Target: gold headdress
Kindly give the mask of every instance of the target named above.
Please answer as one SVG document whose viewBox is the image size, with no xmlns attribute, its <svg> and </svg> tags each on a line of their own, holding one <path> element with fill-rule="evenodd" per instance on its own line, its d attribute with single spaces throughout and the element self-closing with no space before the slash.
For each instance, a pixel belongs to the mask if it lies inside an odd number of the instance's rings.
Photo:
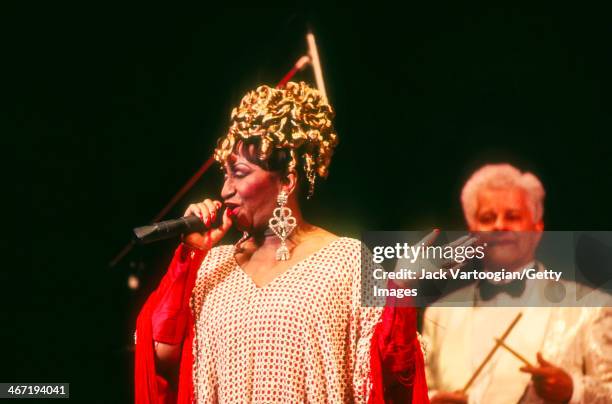
<svg viewBox="0 0 612 404">
<path fill-rule="evenodd" d="M 214 155 L 215 159 L 223 165 L 239 141 L 255 137 L 259 138 L 258 158 L 263 161 L 268 159 L 274 149 L 287 149 L 290 155 L 288 170 L 296 169 L 298 158 L 302 158 L 304 171 L 309 182 L 308 198 L 312 195 L 317 175 L 323 178 L 327 177 L 333 151 L 338 142 L 332 123 L 334 113 L 330 105 L 324 102 L 319 92 L 304 83 L 289 82 L 284 89 L 275 89 L 264 85 L 246 94 L 242 99 L 239 106 L 233 109 L 231 116 L 231 125 L 226 136 L 219 139 Z"/>
</svg>

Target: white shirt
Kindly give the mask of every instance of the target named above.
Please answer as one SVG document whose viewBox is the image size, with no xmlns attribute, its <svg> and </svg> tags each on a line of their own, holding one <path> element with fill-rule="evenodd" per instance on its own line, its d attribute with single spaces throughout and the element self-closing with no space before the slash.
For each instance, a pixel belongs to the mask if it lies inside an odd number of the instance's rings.
<svg viewBox="0 0 612 404">
<path fill-rule="evenodd" d="M 574 392 L 570 403 L 612 403 L 612 310 L 604 308 L 558 307 L 482 307 L 475 284 L 450 294 L 448 300 L 469 302 L 472 297 L 473 307 L 429 307 L 425 313 L 423 337 L 427 345 L 427 378 L 432 397 L 438 391 L 450 391 L 461 390 L 495 344 L 495 338 L 500 337 L 520 311 L 524 314 L 504 342 L 537 366 L 536 353 L 541 351 L 544 357 L 570 374 L 574 383 Z M 531 375 L 518 370 L 525 364 L 500 346 L 468 390 L 469 403 L 535 403 L 542 402 L 531 386 Z M 539 282 L 527 282 L 523 295 L 535 300 L 545 283 Z M 486 304 L 510 305 L 514 298 L 504 293 L 500 293 Z"/>
</svg>

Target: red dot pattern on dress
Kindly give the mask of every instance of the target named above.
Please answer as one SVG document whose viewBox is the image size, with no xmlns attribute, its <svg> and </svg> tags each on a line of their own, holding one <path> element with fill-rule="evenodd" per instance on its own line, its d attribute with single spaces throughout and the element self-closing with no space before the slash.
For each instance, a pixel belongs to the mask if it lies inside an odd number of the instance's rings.
<svg viewBox="0 0 612 404">
<path fill-rule="evenodd" d="M 191 302 L 196 324 L 194 343 L 194 393 L 197 403 L 227 402 L 232 403 L 252 402 L 259 403 L 323 403 L 366 402 L 372 384 L 368 381 L 370 344 L 375 325 L 380 321 L 382 308 L 361 307 L 361 244 L 358 240 L 342 237 L 299 262 L 264 287 L 257 287 L 246 273 L 235 263 L 233 246 L 222 246 L 211 249 L 199 271 Z"/>
</svg>

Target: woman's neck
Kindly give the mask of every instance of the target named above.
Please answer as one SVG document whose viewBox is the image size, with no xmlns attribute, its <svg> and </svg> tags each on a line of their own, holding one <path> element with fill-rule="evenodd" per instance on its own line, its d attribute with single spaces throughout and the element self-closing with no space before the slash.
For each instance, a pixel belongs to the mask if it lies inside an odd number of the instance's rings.
<svg viewBox="0 0 612 404">
<path fill-rule="evenodd" d="M 305 236 L 317 228 L 316 227 L 305 221 L 299 209 L 292 208 L 292 212 L 291 216 L 295 218 L 297 225 L 290 234 L 286 241 L 290 249 L 301 242 Z M 265 247 L 277 248 L 280 246 L 281 242 L 280 238 L 267 226 L 265 228 L 251 234 L 253 240 L 258 248 Z"/>
<path fill-rule="evenodd" d="M 252 235 L 252 239 L 258 247 L 272 247 L 277 248 L 282 243 L 280 239 L 269 227 L 266 231 L 258 233 Z M 293 230 L 286 241 L 290 249 L 300 243 L 307 235 L 313 231 L 316 227 L 308 223 L 303 222 L 297 226 Z"/>
</svg>

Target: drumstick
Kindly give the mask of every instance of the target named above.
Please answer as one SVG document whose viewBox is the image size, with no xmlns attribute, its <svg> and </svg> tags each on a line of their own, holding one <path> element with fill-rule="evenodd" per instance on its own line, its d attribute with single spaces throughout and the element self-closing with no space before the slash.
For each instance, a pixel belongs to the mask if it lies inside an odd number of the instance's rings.
<svg viewBox="0 0 612 404">
<path fill-rule="evenodd" d="M 496 339 L 497 342 L 473 374 L 462 390 L 463 393 L 465 393 L 475 380 L 484 367 L 492 357 L 497 350 L 500 346 L 500 342 L 504 341 L 511 331 L 522 316 L 522 312 L 519 312 L 516 317 L 509 326 L 504 333 L 499 339 Z"/>
<path fill-rule="evenodd" d="M 322 70 L 319 56 L 314 35 L 312 32 L 309 32 L 306 37 L 308 45 L 310 59 L 314 72 L 317 88 L 321 94 L 323 101 L 327 103 L 328 102 Z"/>
<path fill-rule="evenodd" d="M 299 71 L 305 68 L 310 62 L 310 57 L 304 55 L 299 58 L 296 62 L 293 67 L 281 80 L 276 86 L 275 88 L 279 89 L 284 87 L 291 78 Z"/>
<path fill-rule="evenodd" d="M 495 341 L 501 346 L 507 350 L 526 365 L 532 367 L 534 367 L 527 359 L 510 347 L 504 342 L 496 338 L 495 337 Z"/>
</svg>

